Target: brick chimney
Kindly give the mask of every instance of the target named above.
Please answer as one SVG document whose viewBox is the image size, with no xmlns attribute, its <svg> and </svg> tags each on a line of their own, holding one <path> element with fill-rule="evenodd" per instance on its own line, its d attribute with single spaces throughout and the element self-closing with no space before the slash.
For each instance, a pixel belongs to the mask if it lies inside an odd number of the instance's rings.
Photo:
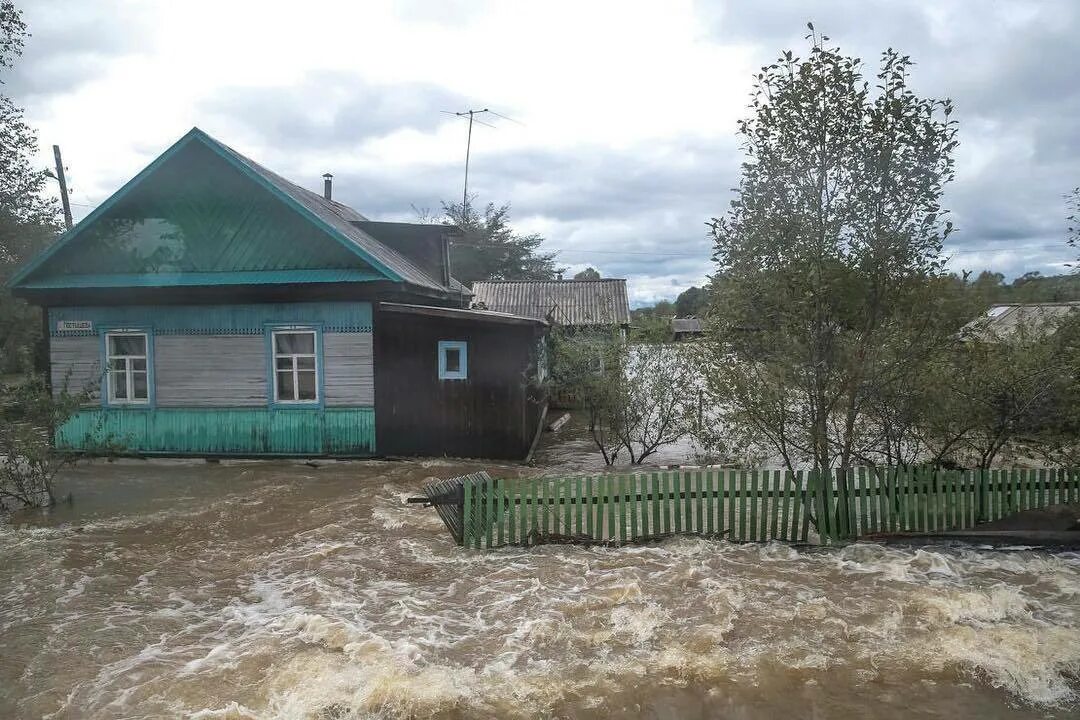
<svg viewBox="0 0 1080 720">
<path fill-rule="evenodd" d="M 330 172 L 323 175 L 324 183 L 324 190 L 323 195 L 326 200 L 332 200 L 332 182 L 333 176 Z"/>
</svg>

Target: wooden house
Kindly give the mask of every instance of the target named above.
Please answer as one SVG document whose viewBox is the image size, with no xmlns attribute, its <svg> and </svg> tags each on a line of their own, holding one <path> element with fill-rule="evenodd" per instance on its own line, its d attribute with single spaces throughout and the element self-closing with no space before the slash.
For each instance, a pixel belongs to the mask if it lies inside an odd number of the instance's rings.
<svg viewBox="0 0 1080 720">
<path fill-rule="evenodd" d="M 451 277 L 445 226 L 372 221 L 333 198 L 329 176 L 322 195 L 297 186 L 195 128 L 188 133 L 10 280 L 14 293 L 43 307 L 49 345 L 50 375 L 54 392 L 88 390 L 94 400 L 56 432 L 60 447 L 91 451 L 108 439 L 137 454 L 217 456 L 364 456 L 395 454 L 523 458 L 539 430 L 545 406 L 539 389 L 545 321 L 535 317 L 467 311 L 472 293 Z"/>
<path fill-rule="evenodd" d="M 679 318 L 675 317 L 670 320 L 672 337 L 675 342 L 692 340 L 703 335 L 704 331 L 702 320 L 696 317 Z"/>
</svg>

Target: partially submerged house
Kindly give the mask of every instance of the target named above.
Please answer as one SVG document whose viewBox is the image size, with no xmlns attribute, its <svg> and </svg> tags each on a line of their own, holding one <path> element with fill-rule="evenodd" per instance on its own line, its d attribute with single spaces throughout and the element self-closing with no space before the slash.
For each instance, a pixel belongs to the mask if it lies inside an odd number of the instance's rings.
<svg viewBox="0 0 1080 720">
<path fill-rule="evenodd" d="M 673 340 L 677 342 L 682 341 L 691 340 L 701 336 L 704 332 L 704 328 L 701 319 L 695 317 L 679 318 L 676 317 L 671 319 L 671 328 Z"/>
<path fill-rule="evenodd" d="M 972 321 L 962 328 L 959 335 L 962 340 L 978 340 L 994 342 L 1006 341 L 1022 335 L 1031 338 L 1044 336 L 1054 333 L 1062 322 L 1080 312 L 1080 302 L 1053 302 L 1049 303 L 1019 303 L 994 305 L 982 316 Z"/>
<path fill-rule="evenodd" d="M 473 307 L 545 320 L 551 323 L 575 329 L 617 326 L 625 331 L 631 321 L 625 279 L 572 280 L 520 281 L 480 281 L 473 283 Z"/>
<path fill-rule="evenodd" d="M 538 376 L 546 321 L 541 317 L 467 310 L 472 294 L 451 276 L 445 226 L 377 222 L 332 199 L 331 179 L 327 176 L 322 196 L 294 184 L 194 128 L 10 280 L 13 292 L 45 309 L 53 391 L 89 389 L 93 401 L 57 431 L 60 446 L 91 451 L 107 438 L 138 454 L 195 455 L 362 456 L 404 454 L 523 458 L 540 428 L 545 405 Z"/>
</svg>

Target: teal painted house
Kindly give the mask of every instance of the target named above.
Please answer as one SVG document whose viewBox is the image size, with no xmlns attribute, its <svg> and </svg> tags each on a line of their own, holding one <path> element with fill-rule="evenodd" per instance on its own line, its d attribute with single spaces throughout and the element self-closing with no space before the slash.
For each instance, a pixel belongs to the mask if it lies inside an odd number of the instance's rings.
<svg viewBox="0 0 1080 720">
<path fill-rule="evenodd" d="M 219 456 L 369 456 L 406 448 L 406 454 L 524 457 L 546 409 L 537 380 L 544 323 L 508 314 L 467 311 L 470 292 L 450 276 L 447 228 L 439 225 L 377 222 L 332 199 L 329 177 L 320 196 L 287 180 L 194 128 L 11 280 L 14 293 L 44 307 L 53 391 L 89 391 L 93 401 L 57 431 L 57 443 L 66 448 L 92 450 L 108 438 L 135 454 Z M 411 338 L 375 366 L 380 331 Z M 512 431 L 493 444 L 472 436 L 506 424 L 509 416 Z M 488 355 L 515 359 L 488 369 L 481 378 L 467 366 L 480 367 Z"/>
</svg>

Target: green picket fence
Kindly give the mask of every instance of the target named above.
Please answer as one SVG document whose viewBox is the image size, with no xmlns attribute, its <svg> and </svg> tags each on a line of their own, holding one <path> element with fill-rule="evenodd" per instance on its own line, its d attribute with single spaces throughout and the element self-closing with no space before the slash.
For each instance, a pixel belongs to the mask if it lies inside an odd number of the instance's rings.
<svg viewBox="0 0 1080 720">
<path fill-rule="evenodd" d="M 463 493 L 454 495 L 462 513 L 448 525 L 460 544 L 475 548 L 560 542 L 622 544 L 685 534 L 726 538 L 733 541 L 837 542 L 880 533 L 927 532 L 964 529 L 1023 510 L 1080 500 L 1080 473 L 1073 469 L 945 470 L 882 468 L 857 468 L 845 473 L 786 472 L 775 470 L 685 469 L 627 474 L 603 474 L 550 478 L 494 479 L 481 472 L 461 479 Z"/>
</svg>

